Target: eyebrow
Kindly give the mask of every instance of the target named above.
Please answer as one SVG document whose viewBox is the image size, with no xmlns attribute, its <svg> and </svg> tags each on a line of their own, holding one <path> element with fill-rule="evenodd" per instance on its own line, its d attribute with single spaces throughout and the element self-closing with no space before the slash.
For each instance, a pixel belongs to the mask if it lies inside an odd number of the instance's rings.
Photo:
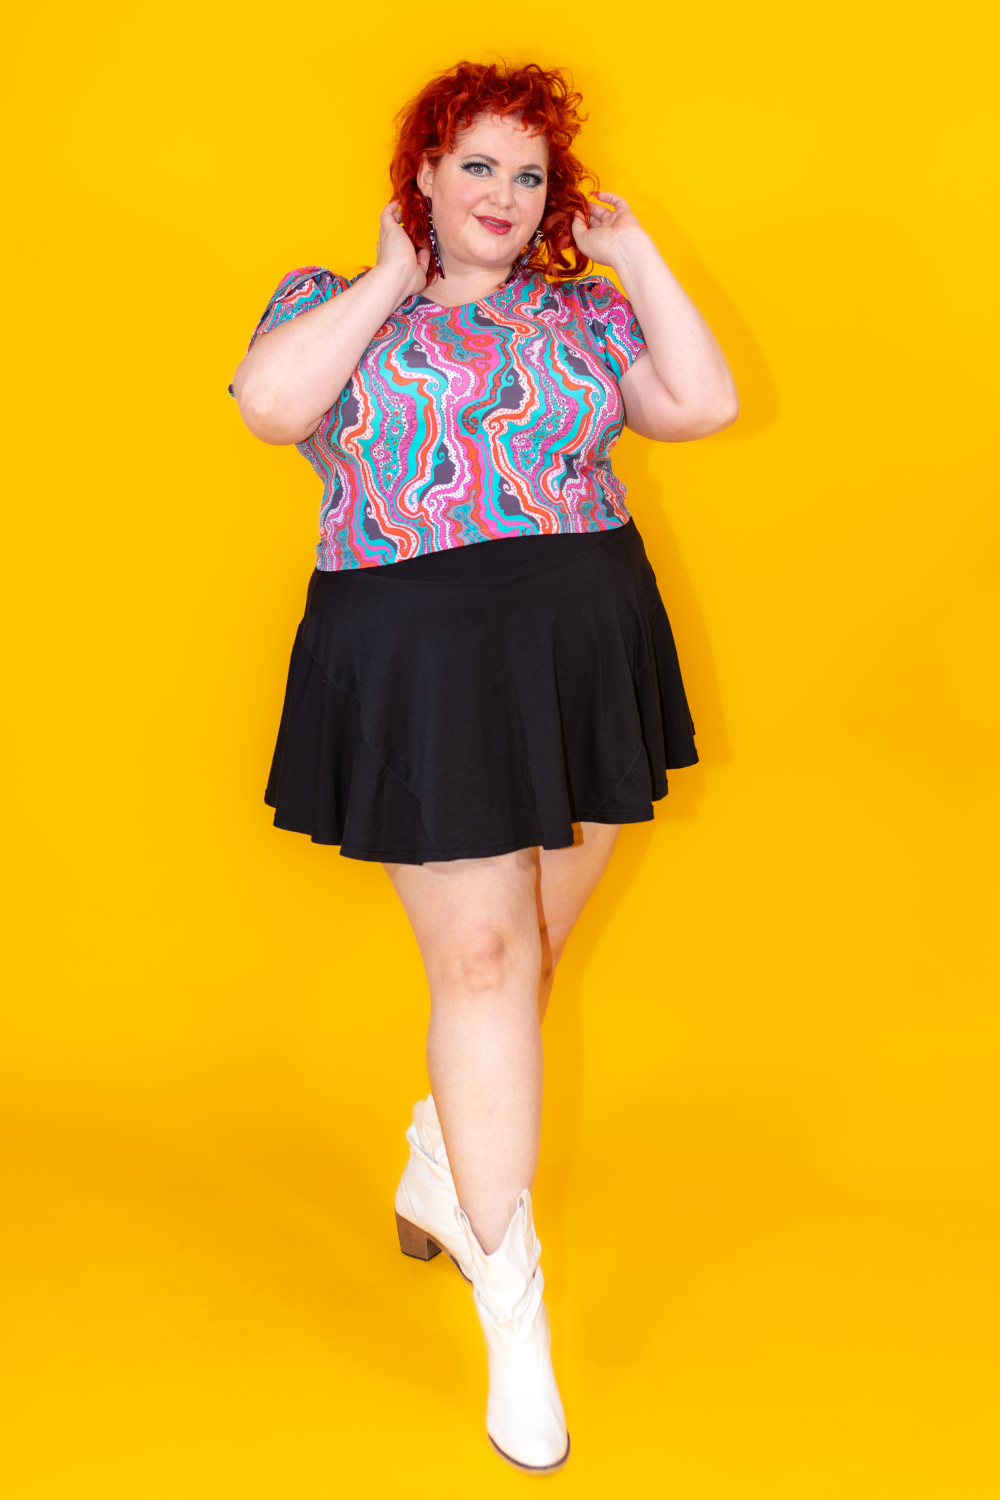
<svg viewBox="0 0 1000 1500">
<path fill-rule="evenodd" d="M 480 159 L 492 165 L 501 165 L 496 159 L 486 153 L 471 150 L 466 154 L 471 158 Z M 523 164 L 517 169 L 520 171 L 531 169 L 544 172 L 547 169 L 539 163 L 530 162 L 532 163 Z"/>
</svg>

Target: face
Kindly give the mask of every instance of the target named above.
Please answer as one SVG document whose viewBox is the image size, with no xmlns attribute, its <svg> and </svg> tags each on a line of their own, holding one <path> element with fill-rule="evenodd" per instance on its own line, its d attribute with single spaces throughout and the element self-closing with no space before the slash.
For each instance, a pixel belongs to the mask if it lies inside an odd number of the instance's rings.
<svg viewBox="0 0 1000 1500">
<path fill-rule="evenodd" d="M 454 149 L 434 164 L 424 160 L 416 177 L 419 188 L 431 199 L 435 233 L 443 263 L 500 271 L 510 266 L 531 239 L 543 216 L 547 187 L 548 148 L 544 135 L 531 133 L 513 118 L 477 116 L 470 127 L 457 138 Z"/>
</svg>

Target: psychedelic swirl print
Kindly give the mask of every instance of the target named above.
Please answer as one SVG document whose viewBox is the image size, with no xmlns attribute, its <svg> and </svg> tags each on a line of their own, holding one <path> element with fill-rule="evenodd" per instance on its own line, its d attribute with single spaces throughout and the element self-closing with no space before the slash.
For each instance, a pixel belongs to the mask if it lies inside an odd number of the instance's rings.
<svg viewBox="0 0 1000 1500">
<path fill-rule="evenodd" d="M 499 291 L 474 303 L 444 309 L 417 294 L 403 302 L 378 330 L 344 390 L 310 438 L 297 445 L 324 481 L 317 566 L 323 572 L 377 566 L 481 541 L 535 534 L 584 533 L 613 529 L 628 522 L 624 486 L 611 470 L 609 455 L 623 428 L 624 416 L 618 381 L 646 345 L 629 303 L 607 278 L 593 277 L 557 286 L 517 272 Z M 254 334 L 271 330 L 347 289 L 354 282 L 317 266 L 292 271 L 281 281 Z"/>
</svg>

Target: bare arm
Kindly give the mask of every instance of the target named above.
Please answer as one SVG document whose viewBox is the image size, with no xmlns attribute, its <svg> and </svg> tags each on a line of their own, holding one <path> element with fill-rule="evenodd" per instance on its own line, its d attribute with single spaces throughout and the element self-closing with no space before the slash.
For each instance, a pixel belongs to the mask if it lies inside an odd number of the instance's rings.
<svg viewBox="0 0 1000 1500">
<path fill-rule="evenodd" d="M 724 358 L 710 330 L 661 257 L 652 239 L 642 228 L 621 197 L 606 193 L 598 195 L 602 201 L 591 205 L 590 226 L 585 226 L 581 216 L 574 221 L 573 232 L 578 246 L 593 259 L 614 269 L 642 327 L 647 347 L 619 382 L 629 427 L 640 434 L 659 441 L 685 441 L 709 435 L 731 425 L 739 414 L 739 404 L 735 387 Z"/>
<path fill-rule="evenodd" d="M 345 292 L 258 337 L 234 374 L 233 389 L 244 421 L 254 435 L 271 444 L 299 443 L 311 434 L 341 393 L 378 328 L 404 299 L 423 289 L 429 252 L 417 252 L 400 224 L 397 206 L 393 202 L 381 214 L 378 255 L 375 267 Z"/>
</svg>

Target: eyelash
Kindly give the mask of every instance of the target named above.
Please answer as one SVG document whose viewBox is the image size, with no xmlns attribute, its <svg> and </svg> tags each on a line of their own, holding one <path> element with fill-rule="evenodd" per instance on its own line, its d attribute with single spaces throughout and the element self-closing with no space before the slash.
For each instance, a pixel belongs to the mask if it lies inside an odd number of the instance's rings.
<svg viewBox="0 0 1000 1500">
<path fill-rule="evenodd" d="M 518 183 L 522 178 L 527 179 L 526 185 L 532 188 L 536 188 L 542 185 L 542 178 L 533 173 L 526 172 L 519 174 L 514 180 Z M 463 164 L 463 170 L 472 173 L 474 168 L 482 168 L 488 173 L 491 169 L 487 163 L 479 161 L 474 161 Z M 477 172 L 472 175 L 479 175 Z"/>
</svg>

